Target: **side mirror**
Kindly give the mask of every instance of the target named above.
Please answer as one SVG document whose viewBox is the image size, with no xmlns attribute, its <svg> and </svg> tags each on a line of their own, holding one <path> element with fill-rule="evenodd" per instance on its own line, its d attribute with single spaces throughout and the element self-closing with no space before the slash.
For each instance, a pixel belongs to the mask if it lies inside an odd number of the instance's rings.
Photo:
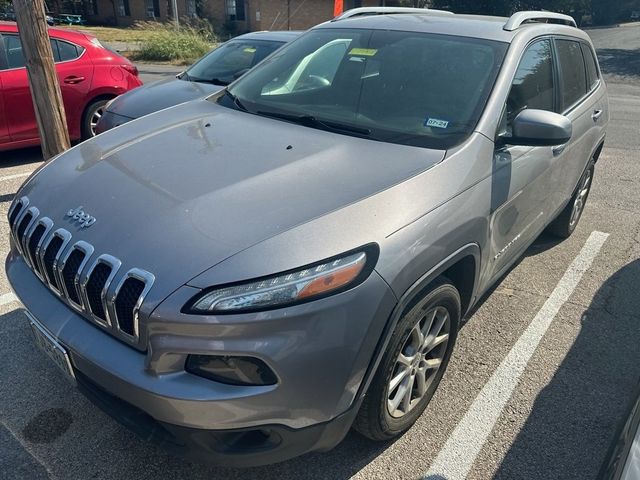
<svg viewBox="0 0 640 480">
<path fill-rule="evenodd" d="M 556 113 L 542 110 L 532 109 L 525 109 L 516 116 L 512 123 L 512 132 L 511 136 L 503 135 L 499 137 L 503 144 L 511 145 L 534 146 L 555 146 L 563 144 L 569 141 L 572 135 L 572 122 L 566 117 Z"/>
</svg>

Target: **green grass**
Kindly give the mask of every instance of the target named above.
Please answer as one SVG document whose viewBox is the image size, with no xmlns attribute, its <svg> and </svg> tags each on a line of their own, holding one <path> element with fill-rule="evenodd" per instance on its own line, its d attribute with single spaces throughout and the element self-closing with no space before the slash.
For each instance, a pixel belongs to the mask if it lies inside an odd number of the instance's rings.
<svg viewBox="0 0 640 480">
<path fill-rule="evenodd" d="M 115 42 L 140 43 L 148 40 L 153 33 L 153 31 L 145 28 L 125 28 L 113 27 L 91 26 L 67 26 L 57 25 L 56 28 L 61 28 L 81 31 L 95 36 L 100 40 L 106 42 Z"/>
<path fill-rule="evenodd" d="M 61 27 L 82 31 L 94 35 L 103 43 L 116 42 L 132 43 L 135 51 L 121 51 L 120 53 L 133 60 L 155 62 L 167 62 L 180 65 L 190 64 L 208 52 L 215 46 L 217 39 L 210 25 L 202 22 L 192 26 L 183 23 L 177 31 L 173 25 L 154 22 L 139 22 L 133 27 L 126 28 L 93 26 L 71 27 Z"/>
<path fill-rule="evenodd" d="M 189 27 L 182 27 L 178 30 L 171 27 L 155 29 L 147 39 L 143 41 L 140 50 L 135 53 L 135 59 L 146 61 L 156 61 L 178 63 L 191 63 L 205 54 L 214 46 L 206 37 L 196 30 Z"/>
</svg>

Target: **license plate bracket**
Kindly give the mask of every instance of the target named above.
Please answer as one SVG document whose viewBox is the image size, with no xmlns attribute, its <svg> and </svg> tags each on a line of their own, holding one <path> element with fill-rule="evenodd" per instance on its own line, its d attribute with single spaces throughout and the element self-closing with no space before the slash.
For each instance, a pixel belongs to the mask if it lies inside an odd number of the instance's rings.
<svg viewBox="0 0 640 480">
<path fill-rule="evenodd" d="M 35 342 L 39 349 L 43 351 L 56 365 L 65 375 L 68 380 L 75 383 L 75 377 L 67 350 L 63 347 L 53 335 L 49 333 L 45 327 L 31 314 L 27 313 L 30 327 L 34 337 Z"/>
</svg>

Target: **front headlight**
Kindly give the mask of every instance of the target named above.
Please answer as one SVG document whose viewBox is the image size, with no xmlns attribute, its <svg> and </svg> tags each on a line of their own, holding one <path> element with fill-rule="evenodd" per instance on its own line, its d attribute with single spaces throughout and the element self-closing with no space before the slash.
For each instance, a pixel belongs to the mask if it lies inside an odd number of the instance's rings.
<svg viewBox="0 0 640 480">
<path fill-rule="evenodd" d="M 364 281 L 373 268 L 378 253 L 377 248 L 367 247 L 355 252 L 353 252 L 292 271 L 245 283 L 222 287 L 203 292 L 190 301 L 183 310 L 187 313 L 234 313 L 264 310 L 301 303 L 346 290 Z"/>
</svg>

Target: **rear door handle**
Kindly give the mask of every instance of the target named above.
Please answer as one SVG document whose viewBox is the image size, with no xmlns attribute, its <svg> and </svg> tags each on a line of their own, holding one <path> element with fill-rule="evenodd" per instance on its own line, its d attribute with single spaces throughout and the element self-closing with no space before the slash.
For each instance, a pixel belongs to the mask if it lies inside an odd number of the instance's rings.
<svg viewBox="0 0 640 480">
<path fill-rule="evenodd" d="M 597 109 L 599 110 L 594 110 L 594 111 L 591 117 L 594 122 L 597 122 L 600 117 L 603 113 L 603 110 L 601 109 Z"/>
<path fill-rule="evenodd" d="M 69 84 L 77 84 L 83 82 L 85 79 L 85 77 L 81 76 L 69 76 L 64 79 L 64 83 Z"/>
</svg>

